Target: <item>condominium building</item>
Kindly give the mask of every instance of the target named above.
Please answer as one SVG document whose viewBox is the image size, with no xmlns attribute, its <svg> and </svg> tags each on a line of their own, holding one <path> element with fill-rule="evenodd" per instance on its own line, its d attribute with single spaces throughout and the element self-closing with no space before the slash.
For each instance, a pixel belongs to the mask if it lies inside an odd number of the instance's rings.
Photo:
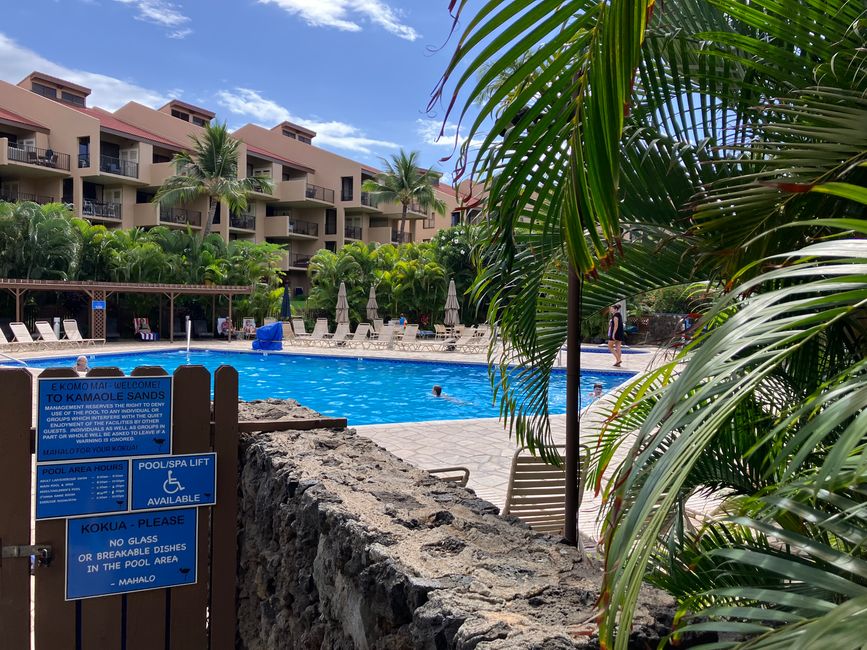
<svg viewBox="0 0 867 650">
<path fill-rule="evenodd" d="M 208 198 L 168 208 L 152 202 L 158 187 L 176 171 L 170 159 L 190 146 L 190 139 L 216 116 L 212 111 L 174 99 L 157 110 L 131 101 L 113 112 L 88 106 L 89 88 L 35 71 L 16 85 L 0 81 L 0 201 L 66 202 L 80 216 L 112 228 L 164 226 L 200 230 L 208 214 Z M 224 204 L 217 207 L 213 230 L 225 238 L 275 242 L 287 247 L 282 266 L 293 286 L 306 286 L 306 267 L 313 254 L 322 247 L 335 251 L 351 241 L 390 243 L 430 240 L 438 230 L 455 224 L 462 216 L 456 190 L 442 183 L 435 191 L 448 207 L 444 216 L 422 210 L 417 204 L 409 206 L 407 226 L 402 238 L 398 230 L 403 208 L 398 204 L 377 204 L 360 186 L 378 170 L 315 146 L 316 132 L 285 121 L 269 129 L 249 123 L 233 133 L 240 145 L 239 176 L 262 176 L 271 180 L 271 192 L 250 194 L 247 212 L 232 215 Z"/>
</svg>

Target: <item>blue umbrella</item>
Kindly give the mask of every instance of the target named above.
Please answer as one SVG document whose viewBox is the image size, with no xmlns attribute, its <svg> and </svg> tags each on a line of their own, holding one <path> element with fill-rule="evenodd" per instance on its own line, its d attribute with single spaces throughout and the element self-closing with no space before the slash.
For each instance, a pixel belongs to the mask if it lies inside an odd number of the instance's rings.
<svg viewBox="0 0 867 650">
<path fill-rule="evenodd" d="M 289 289 L 288 285 L 284 285 L 284 290 L 280 314 L 281 319 L 291 319 L 291 307 Z"/>
</svg>

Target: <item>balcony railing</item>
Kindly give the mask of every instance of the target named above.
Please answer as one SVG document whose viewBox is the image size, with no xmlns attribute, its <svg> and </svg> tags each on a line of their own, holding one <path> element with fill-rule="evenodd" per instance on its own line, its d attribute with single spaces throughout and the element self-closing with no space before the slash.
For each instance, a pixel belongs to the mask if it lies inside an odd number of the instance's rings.
<svg viewBox="0 0 867 650">
<path fill-rule="evenodd" d="M 168 208 L 160 207 L 160 221 L 163 222 L 198 227 L 202 227 L 202 212 L 198 211 L 180 208 Z"/>
<path fill-rule="evenodd" d="M 255 230 L 255 215 L 251 214 L 232 214 L 230 217 L 230 227 L 236 229 Z"/>
<path fill-rule="evenodd" d="M 413 202 L 408 205 L 408 211 L 414 212 L 420 214 L 426 214 L 425 210 L 421 206 L 420 204 Z"/>
<path fill-rule="evenodd" d="M 137 162 L 122 159 L 104 155 L 100 155 L 100 171 L 129 177 L 138 178 L 138 174 L 139 166 Z"/>
<path fill-rule="evenodd" d="M 391 239 L 392 243 L 399 244 L 411 243 L 411 233 L 405 233 L 401 234 L 398 230 L 392 230 Z"/>
<path fill-rule="evenodd" d="M 118 203 L 94 201 L 95 200 L 84 199 L 82 207 L 82 216 L 106 219 L 121 220 L 121 215 L 122 205 Z"/>
<path fill-rule="evenodd" d="M 27 146 L 20 146 L 16 144 L 8 144 L 8 160 L 40 166 L 68 171 L 70 170 L 70 158 L 69 154 L 58 152 L 51 149 L 43 149 Z"/>
<path fill-rule="evenodd" d="M 311 255 L 305 254 L 291 253 L 287 253 L 287 262 L 289 267 L 303 268 L 307 268 L 311 259 Z"/>
<path fill-rule="evenodd" d="M 362 191 L 360 195 L 360 201 L 362 205 L 370 207 L 377 207 L 377 203 L 371 193 Z"/>
<path fill-rule="evenodd" d="M 306 198 L 332 203 L 334 203 L 335 191 L 327 188 L 308 183 L 306 185 Z"/>
<path fill-rule="evenodd" d="M 346 238 L 357 240 L 362 240 L 362 227 L 358 226 L 351 226 L 347 225 L 344 230 Z"/>
<path fill-rule="evenodd" d="M 318 224 L 311 222 L 294 219 L 289 219 L 288 224 L 288 233 L 318 237 Z"/>
<path fill-rule="evenodd" d="M 35 194 L 22 192 L 16 190 L 0 189 L 0 201 L 11 202 L 33 202 L 39 204 L 45 204 L 54 202 L 54 197 Z"/>
</svg>

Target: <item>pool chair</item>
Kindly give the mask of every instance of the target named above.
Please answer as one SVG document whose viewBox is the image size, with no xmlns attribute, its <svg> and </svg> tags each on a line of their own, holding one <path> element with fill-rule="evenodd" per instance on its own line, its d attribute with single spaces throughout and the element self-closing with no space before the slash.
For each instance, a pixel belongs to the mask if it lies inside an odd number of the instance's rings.
<svg viewBox="0 0 867 650">
<path fill-rule="evenodd" d="M 326 336 L 323 340 L 323 345 L 333 347 L 343 346 L 351 333 L 349 323 L 338 323 L 334 333 Z"/>
<path fill-rule="evenodd" d="M 292 325 L 294 332 L 295 336 L 299 341 L 310 336 L 306 331 L 304 322 L 302 318 L 292 318 Z"/>
<path fill-rule="evenodd" d="M 8 340 L 5 334 L 0 327 L 0 353 L 5 352 L 9 352 L 16 351 L 18 348 L 17 344 Z"/>
<path fill-rule="evenodd" d="M 526 447 L 522 447 L 513 454 L 505 503 L 502 514 L 515 516 L 535 531 L 544 533 L 563 534 L 565 523 L 565 501 L 566 481 L 564 468 L 549 464 L 542 459 L 532 455 Z M 583 497 L 583 484 L 580 477 L 585 477 L 590 458 L 590 448 L 584 445 L 579 445 L 580 456 L 577 507 L 580 507 Z M 555 448 L 562 458 L 566 446 L 556 446 Z M 579 550 L 584 553 L 583 541 L 579 535 Z"/>
<path fill-rule="evenodd" d="M 135 337 L 143 341 L 155 341 L 159 340 L 159 333 L 151 331 L 148 318 L 144 317 L 140 318 L 134 318 L 133 321 L 134 331 Z"/>
<path fill-rule="evenodd" d="M 466 487 L 469 479 L 470 472 L 468 468 L 460 466 L 440 468 L 425 470 L 431 475 L 443 481 L 455 484 L 460 487 Z"/>
<path fill-rule="evenodd" d="M 365 323 L 358 324 L 354 333 L 346 339 L 345 343 L 347 347 L 363 347 L 367 342 L 371 329 L 370 324 Z"/>
<path fill-rule="evenodd" d="M 68 340 L 73 341 L 80 345 L 94 345 L 98 342 L 105 344 L 105 339 L 95 339 L 91 338 L 85 339 L 81 334 L 78 325 L 77 320 L 73 319 L 65 319 L 63 322 L 63 327 L 65 335 Z"/>
<path fill-rule="evenodd" d="M 256 328 L 255 319 L 250 317 L 246 317 L 242 319 L 242 332 L 244 339 L 249 339 L 256 338 Z"/>
<path fill-rule="evenodd" d="M 408 324 L 404 330 L 402 335 L 395 345 L 395 348 L 405 350 L 418 350 L 424 342 L 423 340 L 418 338 L 418 330 L 419 326 L 416 324 Z"/>
<path fill-rule="evenodd" d="M 465 331 L 463 336 L 454 343 L 454 351 L 469 353 L 480 353 L 487 350 L 490 343 L 490 330 L 480 336 L 476 336 L 475 330 L 471 329 Z"/>
<path fill-rule="evenodd" d="M 45 345 L 40 342 L 34 341 L 24 322 L 12 322 L 9 326 L 14 336 L 15 342 L 19 348 L 24 348 L 45 347 Z"/>
<path fill-rule="evenodd" d="M 272 324 L 277 322 L 277 319 L 273 317 L 265 317 L 263 322 L 265 325 Z"/>
<path fill-rule="evenodd" d="M 67 347 L 71 345 L 75 345 L 75 342 L 65 339 L 62 340 L 58 338 L 49 322 L 45 321 L 36 321 L 35 326 L 42 341 L 44 341 L 46 345 L 59 348 L 62 347 Z"/>
<path fill-rule="evenodd" d="M 382 329 L 384 325 L 384 323 L 383 319 L 373 319 L 372 325 L 374 333 L 379 333 Z"/>
<path fill-rule="evenodd" d="M 328 320 L 323 318 L 317 320 L 312 333 L 308 336 L 298 341 L 306 345 L 322 345 L 325 340 L 325 337 L 329 334 L 328 329 Z"/>
<path fill-rule="evenodd" d="M 391 325 L 383 325 L 382 328 L 375 338 L 371 338 L 368 342 L 368 347 L 375 349 L 386 349 L 392 347 L 394 339 L 394 330 L 395 326 Z"/>
<path fill-rule="evenodd" d="M 192 337 L 201 339 L 204 338 L 214 338 L 214 333 L 209 330 L 207 322 L 202 319 L 197 319 L 192 321 L 191 328 L 191 333 Z"/>
<path fill-rule="evenodd" d="M 448 338 L 448 334 L 446 326 L 442 324 L 435 324 L 434 326 L 435 338 L 438 340 L 444 340 Z"/>
</svg>

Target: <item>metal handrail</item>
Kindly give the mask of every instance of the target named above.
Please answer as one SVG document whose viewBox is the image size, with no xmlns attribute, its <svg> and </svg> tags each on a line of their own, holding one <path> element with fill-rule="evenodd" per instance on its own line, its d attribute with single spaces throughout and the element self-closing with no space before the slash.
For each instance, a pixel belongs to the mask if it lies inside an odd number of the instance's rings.
<svg viewBox="0 0 867 650">
<path fill-rule="evenodd" d="M 392 243 L 411 243 L 411 233 L 404 233 L 402 234 L 398 231 L 392 229 L 391 239 Z"/>
<path fill-rule="evenodd" d="M 255 230 L 255 215 L 247 213 L 243 214 L 234 214 L 230 215 L 230 227 L 233 228 L 251 230 Z"/>
<path fill-rule="evenodd" d="M 335 191 L 333 190 L 309 183 L 306 183 L 306 198 L 319 200 L 331 203 L 334 203 Z"/>
<path fill-rule="evenodd" d="M 289 232 L 287 233 L 311 236 L 318 236 L 318 224 L 312 222 L 289 218 L 287 226 Z"/>
<path fill-rule="evenodd" d="M 120 220 L 121 219 L 122 205 L 118 203 L 94 201 L 89 199 L 84 199 L 82 207 L 82 215 L 87 216 Z"/>
<path fill-rule="evenodd" d="M 370 192 L 361 191 L 360 196 L 360 200 L 361 204 L 370 207 L 377 207 L 377 201 Z"/>
<path fill-rule="evenodd" d="M 130 177 L 137 178 L 139 166 L 137 162 L 122 159 L 110 156 L 100 155 L 100 171 Z"/>
<path fill-rule="evenodd" d="M 362 240 L 362 227 L 356 226 L 351 226 L 347 225 L 344 230 L 345 234 L 345 237 L 357 240 Z"/>
<path fill-rule="evenodd" d="M 288 266 L 292 267 L 305 268 L 309 265 L 310 260 L 312 256 L 307 254 L 287 253 L 286 257 L 287 257 Z"/>
<path fill-rule="evenodd" d="M 7 146 L 8 156 L 9 160 L 51 168 L 70 171 L 70 158 L 69 154 L 55 151 L 52 149 L 45 149 L 28 146 L 21 146 L 17 144 L 9 143 Z"/>
<path fill-rule="evenodd" d="M 0 201 L 11 202 L 34 202 L 39 204 L 54 203 L 54 197 L 22 192 L 18 191 L 0 190 Z"/>
<path fill-rule="evenodd" d="M 201 227 L 202 223 L 202 212 L 198 211 L 181 208 L 168 208 L 160 207 L 160 214 L 159 219 L 163 222 Z"/>
</svg>

